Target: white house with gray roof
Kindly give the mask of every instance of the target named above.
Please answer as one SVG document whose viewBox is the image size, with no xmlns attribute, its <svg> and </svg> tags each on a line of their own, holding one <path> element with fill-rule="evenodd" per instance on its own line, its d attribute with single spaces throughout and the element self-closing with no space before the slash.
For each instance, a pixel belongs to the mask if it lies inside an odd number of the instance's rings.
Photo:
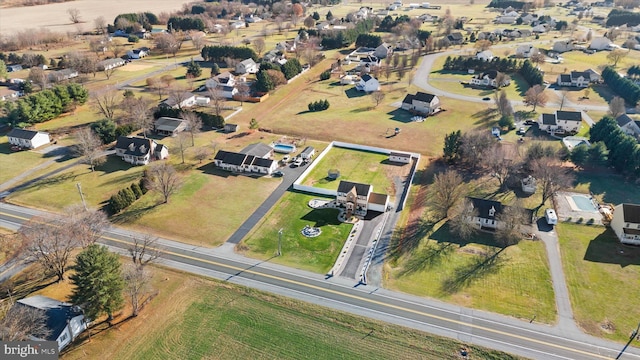
<svg viewBox="0 0 640 360">
<path fill-rule="evenodd" d="M 559 110 L 552 114 L 544 113 L 540 116 L 538 122 L 540 130 L 553 134 L 577 133 L 579 130 L 582 123 L 582 113 L 577 111 L 561 111 Z"/>
<path fill-rule="evenodd" d="M 13 128 L 7 135 L 10 144 L 24 148 L 33 149 L 50 143 L 50 137 L 48 133 L 31 130 Z"/>
</svg>

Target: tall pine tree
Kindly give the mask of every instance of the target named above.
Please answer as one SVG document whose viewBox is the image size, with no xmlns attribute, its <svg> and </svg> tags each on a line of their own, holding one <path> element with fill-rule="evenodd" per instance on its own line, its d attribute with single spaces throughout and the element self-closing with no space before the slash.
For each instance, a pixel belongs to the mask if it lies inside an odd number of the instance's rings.
<svg viewBox="0 0 640 360">
<path fill-rule="evenodd" d="M 76 264 L 73 268 L 76 272 L 70 278 L 75 287 L 71 296 L 71 302 L 82 307 L 86 317 L 93 320 L 106 313 L 111 321 L 113 313 L 121 308 L 124 302 L 123 295 L 124 281 L 121 272 L 121 266 L 118 255 L 109 251 L 105 245 L 92 244 L 76 256 Z"/>
</svg>

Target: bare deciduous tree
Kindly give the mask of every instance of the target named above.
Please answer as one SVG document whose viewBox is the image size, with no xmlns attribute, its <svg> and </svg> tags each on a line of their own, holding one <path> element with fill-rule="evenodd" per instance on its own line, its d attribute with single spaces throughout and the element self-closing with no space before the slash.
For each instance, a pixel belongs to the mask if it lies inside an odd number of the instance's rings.
<svg viewBox="0 0 640 360">
<path fill-rule="evenodd" d="M 72 251 L 75 249 L 77 244 L 70 238 L 65 235 L 59 219 L 34 218 L 19 230 L 20 237 L 23 243 L 25 260 L 30 260 L 38 262 L 48 273 L 53 274 L 58 277 L 58 281 L 63 280 Z"/>
<path fill-rule="evenodd" d="M 206 41 L 206 38 L 204 33 L 199 31 L 197 32 L 194 31 L 190 33 L 190 37 L 193 45 L 196 50 L 200 51 L 203 47 Z"/>
<path fill-rule="evenodd" d="M 97 242 L 97 241 L 111 225 L 106 214 L 100 210 L 87 210 L 81 205 L 74 205 L 65 209 L 65 216 L 66 228 L 70 237 L 75 238 L 79 245 L 84 248 Z"/>
<path fill-rule="evenodd" d="M 260 37 L 253 40 L 253 46 L 255 50 L 259 57 L 264 51 L 266 46 L 263 38 Z"/>
<path fill-rule="evenodd" d="M 28 79 L 29 80 L 39 86 L 41 90 L 44 90 L 47 86 L 49 82 L 49 79 L 45 71 L 40 67 L 32 67 L 29 72 Z"/>
<path fill-rule="evenodd" d="M 518 164 L 519 164 L 517 151 L 515 147 L 508 144 L 497 143 L 489 149 L 485 158 L 486 162 L 485 163 L 487 167 L 490 171 L 492 176 L 498 180 L 500 190 L 504 190 L 507 180 L 514 172 Z"/>
<path fill-rule="evenodd" d="M 202 120 L 199 115 L 194 112 L 190 111 L 183 111 L 180 115 L 182 119 L 186 121 L 187 125 L 187 130 L 191 135 L 191 146 L 195 146 L 195 134 L 199 133 L 202 127 Z"/>
<path fill-rule="evenodd" d="M 194 157 L 200 163 L 206 159 L 207 159 L 211 152 L 208 148 L 204 147 L 200 147 L 196 149 Z"/>
<path fill-rule="evenodd" d="M 106 29 L 107 23 L 104 17 L 102 16 L 100 16 L 94 19 L 94 27 L 96 30 L 98 34 L 104 34 Z"/>
<path fill-rule="evenodd" d="M 385 97 L 385 93 L 381 91 L 374 91 L 371 96 L 373 101 L 374 101 L 376 107 L 383 101 Z"/>
<path fill-rule="evenodd" d="M 135 103 L 130 109 L 129 115 L 134 124 L 136 124 L 142 130 L 144 138 L 147 138 L 147 131 L 152 128 L 153 124 L 153 117 L 151 113 L 151 100 L 145 98 L 139 97 Z"/>
<path fill-rule="evenodd" d="M 174 139 L 174 146 L 177 150 L 180 153 L 182 162 L 180 163 L 184 164 L 185 162 L 185 153 L 186 149 L 190 146 L 188 144 L 189 140 L 189 136 L 188 134 L 184 132 L 180 132 Z"/>
<path fill-rule="evenodd" d="M 80 10 L 76 8 L 69 8 L 68 10 L 67 8 L 67 13 L 69 16 L 70 21 L 75 24 L 80 23 L 81 21 L 80 14 Z"/>
<path fill-rule="evenodd" d="M 449 170 L 435 175 L 433 184 L 430 186 L 431 200 L 431 204 L 433 211 L 437 213 L 441 218 L 445 218 L 449 216 L 449 211 L 456 205 L 463 195 L 463 178 L 454 170 Z"/>
<path fill-rule="evenodd" d="M 40 338 L 46 338 L 51 333 L 47 326 L 47 318 L 46 313 L 42 310 L 19 304 L 13 304 L 10 302 L 5 302 L 6 309 L 2 309 L 5 315 L 0 322 L 0 341 L 23 341 L 30 340 L 30 336 L 36 335 Z"/>
<path fill-rule="evenodd" d="M 164 203 L 168 203 L 170 196 L 174 194 L 179 188 L 182 182 L 179 174 L 171 164 L 164 162 L 152 164 L 147 171 L 146 184 L 147 188 L 160 193 L 163 197 Z"/>
<path fill-rule="evenodd" d="M 616 67 L 620 60 L 621 60 L 627 56 L 629 52 L 622 49 L 614 49 L 607 55 L 607 59 L 612 63 L 613 67 Z"/>
<path fill-rule="evenodd" d="M 560 190 L 571 186 L 573 181 L 573 177 L 570 172 L 570 169 L 563 167 L 558 159 L 549 157 L 544 157 L 542 158 L 533 160 L 531 164 L 532 171 L 532 175 L 537 181 L 541 189 L 542 205 Z"/>
<path fill-rule="evenodd" d="M 77 154 L 82 157 L 84 163 L 90 166 L 92 172 L 95 171 L 95 167 L 105 162 L 106 158 L 101 149 L 102 143 L 98 136 L 90 128 L 86 127 L 74 133 L 77 141 L 76 148 Z"/>
<path fill-rule="evenodd" d="M 609 104 L 609 113 L 613 118 L 617 118 L 621 115 L 625 114 L 626 112 L 625 101 L 622 97 L 616 96 L 614 96 L 611 100 Z"/>
<path fill-rule="evenodd" d="M 214 112 L 216 116 L 220 116 L 224 107 L 226 99 L 223 94 L 222 91 L 216 88 L 208 88 L 209 98 L 210 96 L 211 102 L 210 100 L 210 105 L 214 110 Z"/>
<path fill-rule="evenodd" d="M 182 39 L 181 39 L 173 33 L 165 33 L 158 35 L 155 39 L 155 46 L 165 54 L 171 54 L 175 57 L 177 53 L 180 49 L 182 44 Z"/>
<path fill-rule="evenodd" d="M 544 92 L 545 88 L 540 85 L 535 85 L 526 91 L 525 96 L 524 103 L 529 106 L 533 106 L 533 111 L 535 111 L 537 106 L 545 106 L 548 100 L 548 96 Z"/>
<path fill-rule="evenodd" d="M 134 265 L 139 267 L 143 267 L 158 260 L 161 257 L 162 253 L 160 246 L 158 243 L 158 238 L 147 234 L 141 237 L 132 237 L 132 242 L 127 248 Z"/>
<path fill-rule="evenodd" d="M 242 106 L 244 101 L 246 101 L 250 94 L 250 89 L 249 85 L 245 82 L 241 82 L 237 84 L 238 92 L 239 98 L 240 96 L 241 106 Z"/>
<path fill-rule="evenodd" d="M 521 227 L 528 222 L 526 217 L 530 216 L 527 210 L 517 205 L 502 209 L 504 210 L 495 217 L 499 225 L 496 229 L 495 236 L 497 243 L 504 247 L 516 244 L 522 239 L 522 234 Z"/>
<path fill-rule="evenodd" d="M 193 95 L 187 89 L 181 86 L 171 86 L 167 88 L 168 96 L 168 101 L 176 104 L 179 110 L 183 110 L 184 101 Z"/>
<path fill-rule="evenodd" d="M 144 303 L 144 298 L 151 290 L 150 282 L 151 280 L 151 273 L 145 268 L 131 264 L 129 264 L 125 267 L 122 275 L 125 281 L 125 291 L 132 308 L 132 316 L 134 317 L 138 315 L 141 308 L 141 303 Z"/>
<path fill-rule="evenodd" d="M 487 131 L 470 131 L 472 132 L 467 132 L 462 135 L 460 149 L 462 162 L 464 163 L 472 169 L 478 169 L 484 158 L 485 151 L 495 142 Z"/>
<path fill-rule="evenodd" d="M 120 102 L 120 96 L 115 88 L 108 88 L 103 90 L 91 92 L 90 96 L 91 100 L 91 104 L 94 109 L 97 113 L 102 114 L 106 118 L 111 120 L 115 120 L 115 111 L 119 108 Z"/>
<path fill-rule="evenodd" d="M 563 88 L 560 92 L 560 109 L 561 111 L 566 103 L 568 95 L 568 90 Z"/>
<path fill-rule="evenodd" d="M 473 218 L 477 215 L 477 211 L 473 207 L 470 201 L 466 198 L 458 207 L 459 209 L 457 214 L 449 220 L 450 231 L 461 239 L 465 241 L 469 240 L 478 230 L 476 226 L 473 222 Z"/>
</svg>

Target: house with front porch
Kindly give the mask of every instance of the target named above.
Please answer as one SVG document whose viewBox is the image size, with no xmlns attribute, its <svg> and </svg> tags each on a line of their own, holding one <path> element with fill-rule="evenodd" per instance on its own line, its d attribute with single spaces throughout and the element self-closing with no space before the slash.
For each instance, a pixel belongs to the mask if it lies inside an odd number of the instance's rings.
<svg viewBox="0 0 640 360">
<path fill-rule="evenodd" d="M 539 127 L 541 131 L 545 131 L 552 135 L 554 134 L 577 133 L 579 130 L 582 123 L 582 113 L 578 111 L 561 111 L 559 110 L 551 114 L 547 113 L 543 113 L 538 120 Z"/>
<path fill-rule="evenodd" d="M 435 95 L 422 92 L 417 92 L 415 95 L 411 94 L 406 95 L 402 102 L 401 108 L 408 111 L 415 112 L 426 115 L 432 115 L 441 110 L 441 105 L 439 97 Z"/>
<path fill-rule="evenodd" d="M 121 157 L 124 161 L 134 165 L 145 165 L 154 160 L 161 160 L 167 158 L 169 154 L 166 146 L 157 143 L 153 140 L 143 138 L 119 136 L 116 142 L 115 150 L 117 156 Z"/>
<path fill-rule="evenodd" d="M 389 204 L 389 199 L 387 194 L 373 193 L 373 185 L 344 181 L 340 181 L 337 191 L 336 200 L 337 206 L 344 208 L 346 212 L 346 218 L 353 216 L 363 218 L 367 215 L 368 211 L 372 211 L 385 212 Z"/>
<path fill-rule="evenodd" d="M 640 245 L 640 205 L 636 204 L 623 203 L 615 206 L 612 220 L 611 221 L 610 226 L 622 244 Z"/>
<path fill-rule="evenodd" d="M 475 75 L 470 79 L 470 84 L 474 86 L 489 87 L 496 88 L 504 86 L 508 86 L 510 83 L 510 78 L 506 75 L 504 81 L 503 79 L 499 85 L 498 82 L 498 76 L 499 72 L 496 70 L 489 70 L 479 74 Z"/>
</svg>

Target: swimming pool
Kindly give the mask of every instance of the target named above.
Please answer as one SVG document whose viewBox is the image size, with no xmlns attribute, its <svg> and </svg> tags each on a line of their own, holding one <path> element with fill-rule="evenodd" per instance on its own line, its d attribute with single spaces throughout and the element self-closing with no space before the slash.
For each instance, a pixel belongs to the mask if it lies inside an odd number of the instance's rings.
<svg viewBox="0 0 640 360">
<path fill-rule="evenodd" d="M 572 195 L 571 197 L 577 208 L 578 208 L 582 211 L 594 212 L 598 212 L 598 210 L 594 204 L 590 197 L 582 195 Z"/>
<path fill-rule="evenodd" d="M 281 153 L 285 153 L 287 154 L 295 151 L 296 149 L 297 148 L 293 145 L 285 144 L 275 144 L 272 146 L 275 152 Z"/>
</svg>

